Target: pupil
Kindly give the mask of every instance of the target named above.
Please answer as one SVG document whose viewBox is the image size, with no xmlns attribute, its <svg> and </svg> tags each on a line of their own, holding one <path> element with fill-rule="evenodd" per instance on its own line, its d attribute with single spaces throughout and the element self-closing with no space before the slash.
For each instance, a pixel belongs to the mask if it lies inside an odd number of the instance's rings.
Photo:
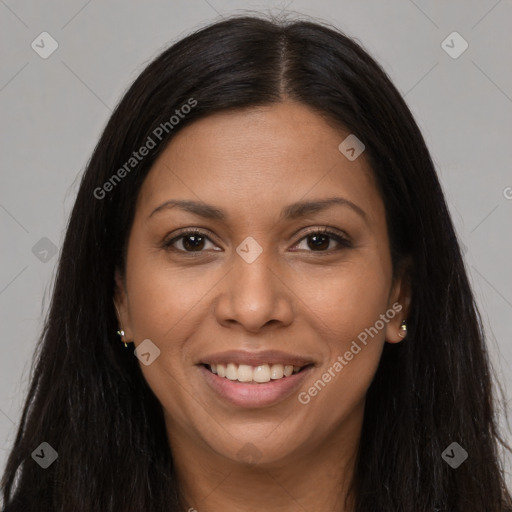
<svg viewBox="0 0 512 512">
<path fill-rule="evenodd" d="M 200 235 L 187 235 L 183 240 L 183 244 L 185 248 L 185 249 L 189 249 L 193 251 L 196 250 L 201 249 L 201 243 L 204 243 L 203 237 Z M 190 240 L 193 240 L 192 243 L 189 243 Z"/>
<path fill-rule="evenodd" d="M 310 248 L 328 248 L 329 242 L 329 237 L 325 235 L 312 235 L 310 238 L 311 241 L 313 239 L 317 241 L 312 244 L 309 244 Z M 320 242 L 319 239 L 323 239 Z"/>
</svg>

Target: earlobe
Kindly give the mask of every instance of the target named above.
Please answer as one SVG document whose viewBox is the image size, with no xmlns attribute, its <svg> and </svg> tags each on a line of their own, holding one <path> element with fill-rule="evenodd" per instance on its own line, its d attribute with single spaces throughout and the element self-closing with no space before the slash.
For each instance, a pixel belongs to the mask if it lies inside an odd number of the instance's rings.
<svg viewBox="0 0 512 512">
<path fill-rule="evenodd" d="M 407 324 L 405 319 L 401 322 L 399 330 L 398 335 L 402 339 L 406 337 L 407 333 Z"/>
<path fill-rule="evenodd" d="M 386 331 L 386 341 L 389 343 L 398 343 L 404 340 L 407 335 L 407 319 L 410 311 L 410 307 L 412 299 L 412 295 L 409 270 L 409 265 L 406 271 L 402 272 L 401 276 L 397 281 L 391 296 L 391 306 L 396 313 L 392 320 L 387 324 Z"/>
<path fill-rule="evenodd" d="M 133 338 L 130 326 L 128 307 L 128 303 L 125 284 L 120 271 L 116 268 L 115 273 L 115 280 L 114 305 L 117 315 L 118 329 L 118 333 L 121 337 L 121 341 L 126 342 L 132 341 Z"/>
<path fill-rule="evenodd" d="M 407 322 L 405 318 L 400 315 L 398 321 L 394 321 L 389 322 L 386 328 L 386 338 L 385 338 L 388 343 L 398 343 L 404 340 L 407 336 Z"/>
</svg>

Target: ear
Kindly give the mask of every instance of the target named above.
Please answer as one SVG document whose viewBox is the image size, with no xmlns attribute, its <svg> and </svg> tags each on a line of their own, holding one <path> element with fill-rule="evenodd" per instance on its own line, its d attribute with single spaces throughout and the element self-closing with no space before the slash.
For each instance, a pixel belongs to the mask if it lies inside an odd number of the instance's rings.
<svg viewBox="0 0 512 512">
<path fill-rule="evenodd" d="M 407 332 L 400 329 L 403 320 L 407 321 L 410 310 L 412 298 L 411 273 L 412 265 L 412 260 L 408 257 L 400 267 L 401 269 L 393 284 L 390 295 L 388 306 L 388 311 L 391 310 L 395 312 L 395 316 L 387 323 L 386 330 L 386 341 L 390 343 L 399 343 L 407 336 Z"/>
<path fill-rule="evenodd" d="M 124 279 L 118 268 L 115 269 L 115 284 L 114 303 L 117 315 L 119 330 L 124 330 L 124 335 L 121 340 L 128 342 L 133 341 L 133 333 L 131 327 L 128 298 Z"/>
</svg>

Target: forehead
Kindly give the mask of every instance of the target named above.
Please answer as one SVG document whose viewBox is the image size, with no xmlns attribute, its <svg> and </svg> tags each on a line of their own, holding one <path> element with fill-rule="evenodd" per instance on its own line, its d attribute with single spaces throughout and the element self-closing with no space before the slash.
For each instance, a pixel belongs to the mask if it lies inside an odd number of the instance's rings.
<svg viewBox="0 0 512 512">
<path fill-rule="evenodd" d="M 374 182 L 373 174 L 363 154 L 354 161 L 348 160 L 337 147 L 350 133 L 329 123 L 320 115 L 306 106 L 290 101 L 269 106 L 217 113 L 196 121 L 177 133 L 156 161 L 145 180 L 140 193 L 137 210 L 147 216 L 160 204 L 171 199 L 187 199 L 215 204 L 238 218 L 247 214 L 280 213 L 284 203 L 340 195 L 357 204 L 371 216 L 380 216 L 383 212 L 383 206 Z"/>
</svg>

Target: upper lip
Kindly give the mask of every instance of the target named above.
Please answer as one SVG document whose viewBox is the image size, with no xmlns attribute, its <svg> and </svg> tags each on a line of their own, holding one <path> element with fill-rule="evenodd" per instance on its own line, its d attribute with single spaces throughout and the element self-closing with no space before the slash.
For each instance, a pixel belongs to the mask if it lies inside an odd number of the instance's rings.
<svg viewBox="0 0 512 512">
<path fill-rule="evenodd" d="M 274 364 L 291 365 L 301 367 L 315 363 L 312 359 L 305 357 L 276 350 L 272 350 L 253 352 L 234 350 L 212 354 L 202 358 L 199 364 L 224 364 L 233 363 L 238 365 L 243 364 L 251 366 L 258 366 L 264 364 Z"/>
</svg>

